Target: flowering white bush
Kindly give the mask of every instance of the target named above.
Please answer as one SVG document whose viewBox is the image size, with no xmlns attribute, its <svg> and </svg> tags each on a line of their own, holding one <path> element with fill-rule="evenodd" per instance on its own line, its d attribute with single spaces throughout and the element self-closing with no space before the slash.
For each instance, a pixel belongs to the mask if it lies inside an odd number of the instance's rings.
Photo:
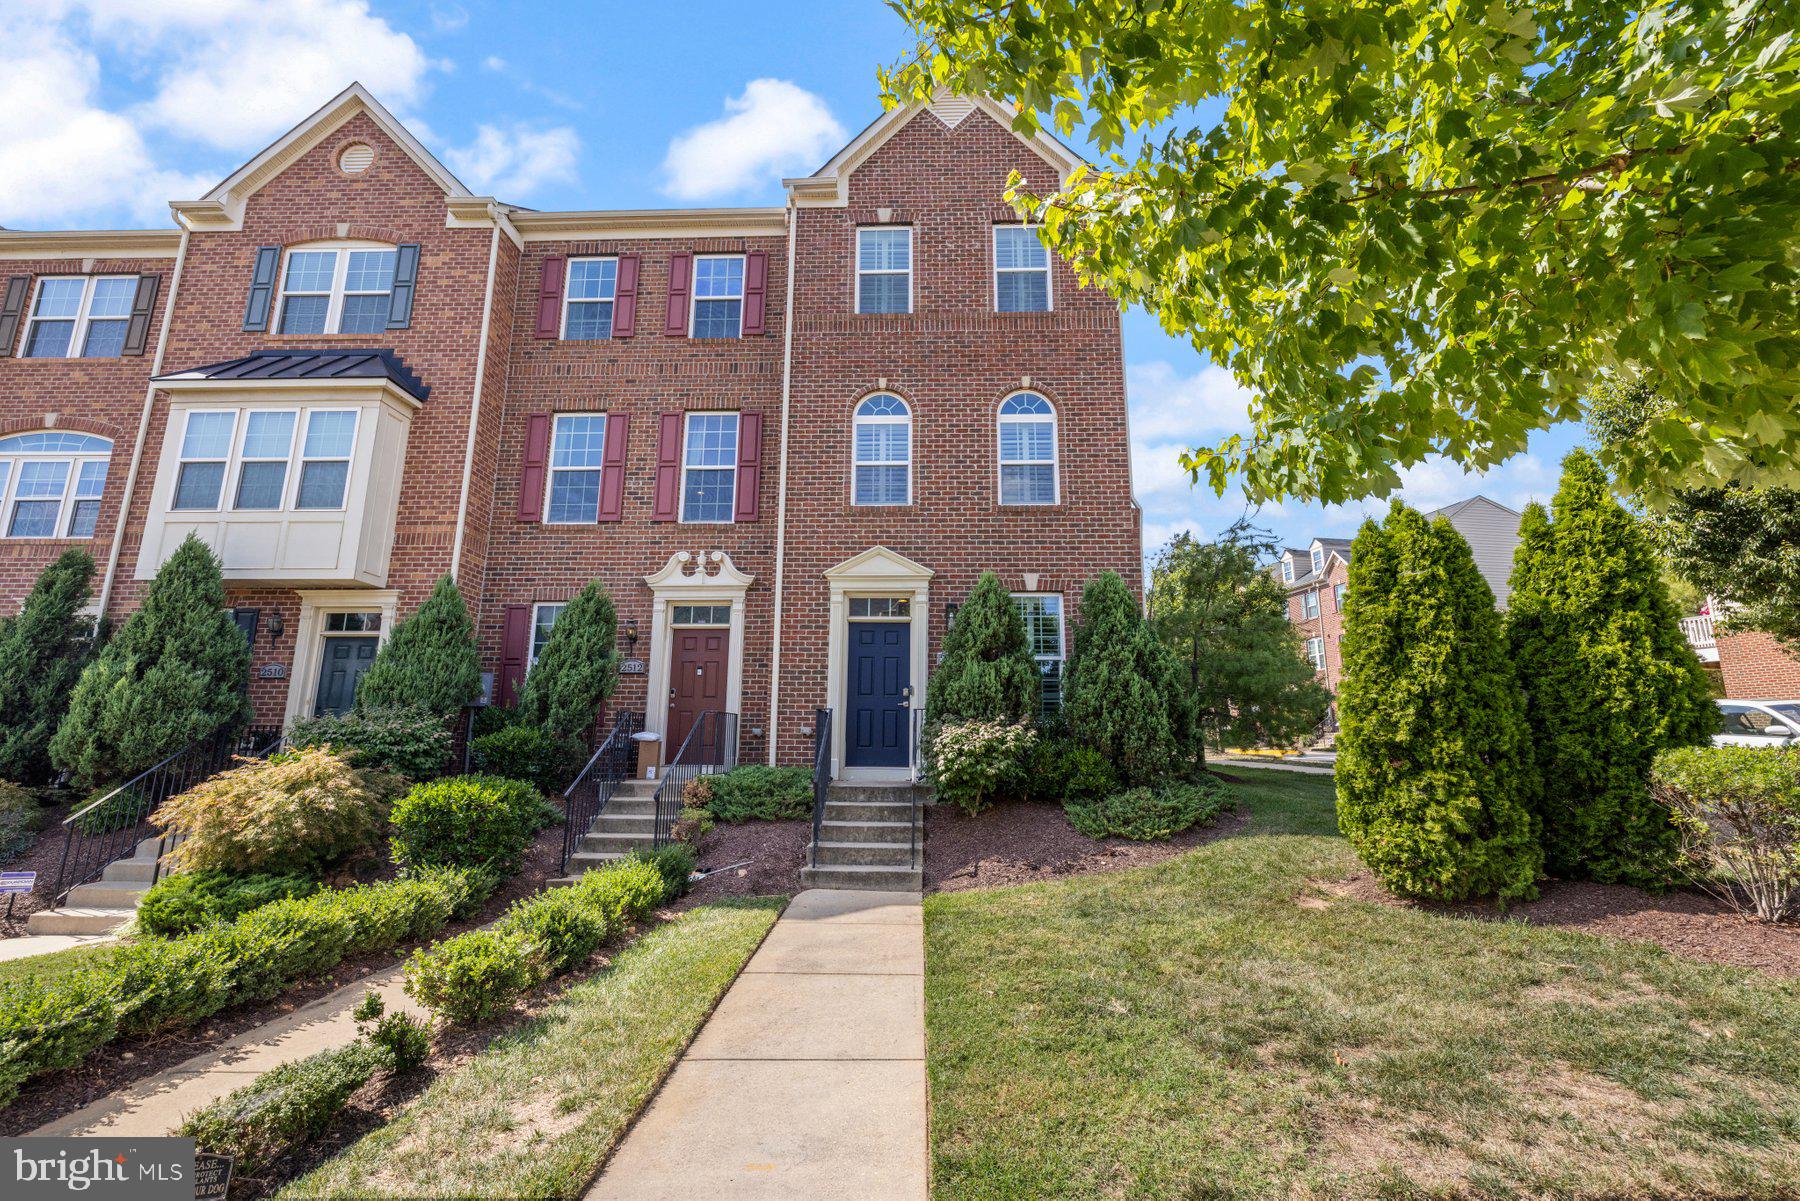
<svg viewBox="0 0 1800 1201">
<path fill-rule="evenodd" d="M 941 726 L 934 734 L 928 750 L 928 763 L 938 799 L 956 804 L 973 816 L 1002 796 L 1022 792 L 1028 758 L 1037 738 L 1031 726 L 997 721 L 974 721 Z"/>
</svg>

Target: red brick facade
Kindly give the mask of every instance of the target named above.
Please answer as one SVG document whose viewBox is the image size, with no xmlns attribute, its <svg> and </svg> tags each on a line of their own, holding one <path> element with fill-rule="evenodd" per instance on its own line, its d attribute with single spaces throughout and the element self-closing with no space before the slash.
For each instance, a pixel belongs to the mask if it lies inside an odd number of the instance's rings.
<svg viewBox="0 0 1800 1201">
<path fill-rule="evenodd" d="M 1717 638 L 1720 671 L 1727 697 L 1748 699 L 1800 699 L 1800 659 L 1788 652 L 1770 635 L 1757 631 L 1735 634 L 1720 633 Z"/>
<path fill-rule="evenodd" d="M 1323 666 L 1317 670 L 1317 680 L 1334 694 L 1342 677 L 1341 639 L 1343 630 L 1341 604 L 1342 588 L 1347 586 L 1347 563 L 1335 556 L 1327 556 L 1324 574 L 1306 579 L 1290 591 L 1288 597 L 1288 617 L 1305 643 L 1308 653 L 1312 654 L 1312 640 L 1317 639 L 1322 641 Z"/>
<path fill-rule="evenodd" d="M 834 638 L 827 570 L 878 546 L 929 571 L 925 663 L 935 662 L 948 612 L 989 569 L 1015 590 L 1062 594 L 1068 623 L 1083 584 L 1106 569 L 1141 587 L 1139 517 L 1131 494 L 1119 308 L 1052 259 L 1052 311 L 1000 314 L 994 300 L 993 225 L 1015 219 L 1000 197 L 1014 170 L 1042 189 L 1057 182 L 1056 149 L 1019 140 L 981 106 L 951 125 L 927 109 L 888 116 L 844 153 L 852 158 L 791 190 L 789 209 L 627 214 L 540 214 L 468 196 L 379 107 L 346 92 L 311 130 L 303 126 L 201 202 L 177 207 L 189 231 L 156 242 L 158 256 L 124 261 L 87 253 L 79 234 L 51 259 L 23 257 L 26 236 L 0 232 L 0 281 L 17 274 L 162 274 L 147 354 L 110 360 L 21 358 L 25 318 L 0 365 L 0 434 L 44 427 L 100 433 L 115 443 L 93 548 L 112 617 L 126 617 L 141 594 L 140 563 L 156 485 L 175 469 L 160 462 L 174 392 L 149 380 L 265 350 L 391 350 L 430 390 L 411 418 L 401 470 L 384 588 L 367 592 L 405 616 L 439 576 L 454 572 L 475 615 L 483 660 L 500 693 L 509 681 L 508 619 L 522 606 L 563 601 L 597 578 L 618 606 L 622 653 L 647 665 L 623 678 L 612 704 L 660 716 L 661 699 L 647 694 L 670 650 L 653 635 L 667 614 L 645 581 L 683 550 L 716 571 L 720 553 L 749 580 L 735 624 L 743 759 L 800 762 L 811 754 L 812 709 L 827 704 Z M 258 249 L 350 240 L 420 247 L 411 324 L 375 335 L 287 335 L 243 329 Z M 762 421 L 754 516 L 716 525 L 655 519 L 663 415 L 728 410 Z M 627 426 L 619 517 L 571 526 L 520 515 L 534 417 L 599 412 Z M 292 716 L 309 664 L 296 661 L 304 617 L 367 582 L 263 580 L 227 565 L 231 604 L 259 610 L 252 693 L 262 722 Z M 767 266 L 762 333 L 715 340 L 665 332 L 672 260 L 702 253 L 742 254 Z M 545 260 L 586 255 L 636 259 L 636 325 L 631 335 L 588 342 L 539 336 Z M 851 410 L 877 389 L 903 398 L 912 409 L 912 503 L 891 508 L 852 505 Z M 1050 506 L 1001 506 L 998 495 L 997 406 L 1023 388 L 1055 405 L 1059 494 Z M 855 313 L 855 228 L 876 223 L 914 229 L 912 313 L 870 317 Z M 0 526 L 0 612 L 12 609 L 65 540 L 6 538 Z M 353 142 L 375 149 L 369 169 L 347 175 L 338 157 Z"/>
</svg>

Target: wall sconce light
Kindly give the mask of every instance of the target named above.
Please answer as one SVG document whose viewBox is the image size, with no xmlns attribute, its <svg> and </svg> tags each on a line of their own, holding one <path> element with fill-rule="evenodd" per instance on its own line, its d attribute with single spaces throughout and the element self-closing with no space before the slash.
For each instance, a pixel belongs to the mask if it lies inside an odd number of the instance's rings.
<svg viewBox="0 0 1800 1201">
<path fill-rule="evenodd" d="M 271 644 L 277 642 L 284 633 L 285 627 L 282 616 L 278 612 L 271 615 L 268 624 L 268 631 Z"/>
<path fill-rule="evenodd" d="M 626 623 L 625 635 L 628 648 L 634 648 L 639 638 L 638 623 L 635 618 L 629 618 Z"/>
</svg>

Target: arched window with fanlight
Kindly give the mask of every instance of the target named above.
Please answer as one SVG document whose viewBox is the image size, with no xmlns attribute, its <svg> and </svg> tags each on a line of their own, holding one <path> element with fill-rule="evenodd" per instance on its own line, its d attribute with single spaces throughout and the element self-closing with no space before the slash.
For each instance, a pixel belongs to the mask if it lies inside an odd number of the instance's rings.
<svg viewBox="0 0 1800 1201">
<path fill-rule="evenodd" d="M 1001 404 L 998 417 L 998 450 L 1000 481 L 1000 503 L 1004 505 L 1052 505 L 1059 500 L 1057 419 L 1055 409 L 1045 397 L 1031 392 L 1020 392 L 1006 398 Z"/>
<path fill-rule="evenodd" d="M 868 396 L 858 404 L 853 419 L 854 473 L 853 500 L 857 506 L 908 505 L 911 499 L 912 420 L 910 408 L 899 397 L 888 394 Z"/>
<path fill-rule="evenodd" d="M 9 538 L 82 538 L 94 535 L 114 443 L 101 436 L 69 431 L 32 431 L 0 437 L 0 535 Z"/>
</svg>

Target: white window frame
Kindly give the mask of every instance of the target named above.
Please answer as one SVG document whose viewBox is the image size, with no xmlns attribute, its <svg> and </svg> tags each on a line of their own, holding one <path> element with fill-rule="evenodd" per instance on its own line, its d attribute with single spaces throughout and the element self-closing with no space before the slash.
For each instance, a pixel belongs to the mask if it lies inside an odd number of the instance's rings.
<svg viewBox="0 0 1800 1201">
<path fill-rule="evenodd" d="M 92 538 L 92 534 L 77 535 L 70 532 L 76 506 L 82 500 L 95 500 L 103 505 L 106 481 L 103 477 L 100 497 L 79 497 L 77 493 L 84 464 L 98 463 L 107 466 L 109 474 L 113 442 L 102 438 L 110 444 L 105 455 L 95 451 L 26 451 L 0 450 L 0 541 L 44 541 Z M 60 496 L 55 498 L 46 496 L 18 497 L 17 492 L 24 465 L 33 462 L 64 462 L 68 466 Z M 40 535 L 15 535 L 11 533 L 16 503 L 22 499 L 28 502 L 57 500 L 58 509 L 51 533 Z M 79 431 L 57 430 L 32 431 L 22 433 L 68 433 L 83 437 L 103 437 Z M 96 533 L 100 514 L 96 513 Z"/>
<path fill-rule="evenodd" d="M 1343 612 L 1343 605 L 1347 590 L 1347 584 L 1341 583 L 1334 585 L 1333 589 L 1335 612 Z"/>
<path fill-rule="evenodd" d="M 851 446 L 852 454 L 851 502 L 854 507 L 882 507 L 887 508 L 909 506 L 914 503 L 914 482 L 913 461 L 915 457 L 914 416 L 910 403 L 903 397 L 891 392 L 877 392 L 860 398 L 853 409 Z M 902 460 L 873 460 L 865 462 L 858 457 L 857 429 L 864 423 L 872 425 L 902 424 L 906 430 L 906 458 Z M 904 467 L 906 471 L 906 498 L 899 502 L 865 502 L 858 500 L 858 473 L 862 467 L 887 467 Z M 860 411 L 868 401 L 889 396 L 904 408 L 905 414 L 902 418 L 890 415 L 864 416 Z"/>
<path fill-rule="evenodd" d="M 670 603 L 668 622 L 670 628 L 714 629 L 727 628 L 732 624 L 732 604 L 728 602 L 712 601 L 696 602 L 676 601 Z M 708 620 L 694 620 L 694 609 L 704 609 L 708 611 Z M 725 614 L 724 620 L 716 620 L 717 610 L 723 610 Z M 688 610 L 687 620 L 682 620 L 681 610 Z"/>
<path fill-rule="evenodd" d="M 1294 580 L 1295 574 L 1293 560 L 1291 555 L 1283 555 L 1281 562 L 1281 574 L 1283 582 L 1291 584 Z"/>
<path fill-rule="evenodd" d="M 549 445 L 546 452 L 544 493 L 542 503 L 543 524 L 566 526 L 592 525 L 598 523 L 601 494 L 596 492 L 594 517 L 574 520 L 552 520 L 550 504 L 556 475 L 560 472 L 594 472 L 600 475 L 602 490 L 604 486 L 604 449 L 610 418 L 608 413 L 585 412 L 556 413 L 552 417 Z M 602 422 L 601 436 L 602 462 L 599 467 L 555 467 L 554 462 L 557 427 L 564 419 L 599 418 Z"/>
<path fill-rule="evenodd" d="M 556 621 L 569 605 L 570 601 L 538 602 L 532 605 L 532 615 L 531 636 L 529 640 L 526 670 L 527 675 L 535 664 L 541 652 L 537 644 L 536 637 L 540 624 L 540 618 L 544 610 L 555 609 L 558 616 L 552 618 L 551 623 L 552 630 Z M 550 632 L 546 631 L 546 646 Z"/>
<path fill-rule="evenodd" d="M 701 410 L 684 413 L 678 505 L 680 524 L 726 525 L 736 523 L 736 496 L 738 477 L 738 462 L 742 452 L 741 412 L 730 410 Z M 690 465 L 689 457 L 692 447 L 692 426 L 696 418 L 710 418 L 730 415 L 735 425 L 734 447 L 730 467 L 697 465 Z M 688 477 L 690 471 L 729 471 L 731 479 L 729 494 L 731 501 L 728 515 L 723 518 L 690 518 L 687 513 Z"/>
<path fill-rule="evenodd" d="M 356 442 L 361 426 L 361 411 L 341 404 L 322 404 L 311 406 L 263 406 L 222 408 L 196 407 L 184 410 L 182 429 L 174 445 L 176 464 L 170 478 L 169 513 L 182 514 L 240 512 L 274 514 L 345 513 L 351 494 Z M 275 462 L 264 456 L 248 458 L 242 452 L 251 414 L 265 412 L 295 413 L 295 422 L 291 437 L 281 505 L 274 509 L 237 509 L 236 500 L 243 462 Z M 190 459 L 181 456 L 188 423 L 198 414 L 230 413 L 234 419 L 228 454 L 222 459 L 213 457 Z M 299 491 L 305 466 L 309 462 L 347 462 L 342 498 L 335 507 L 298 508 Z M 182 465 L 189 463 L 225 463 L 220 492 L 215 505 L 209 508 L 174 508 Z M 305 451 L 307 427 L 314 414 L 351 414 L 352 420 L 349 452 L 341 456 L 308 456 Z"/>
<path fill-rule="evenodd" d="M 1033 647 L 1033 660 L 1040 664 L 1050 661 L 1059 663 L 1058 682 L 1058 705 L 1060 709 L 1062 689 L 1065 682 L 1068 658 L 1068 620 L 1066 600 L 1062 592 L 1013 592 L 1012 596 L 1015 601 L 1027 599 L 1056 599 L 1059 649 L 1055 656 L 1038 654 Z M 1041 704 L 1041 686 L 1043 675 L 1040 665 L 1040 708 Z"/>
<path fill-rule="evenodd" d="M 745 291 L 747 284 L 747 256 L 741 253 L 694 254 L 690 267 L 688 328 L 689 338 L 696 340 L 730 340 L 743 338 L 744 312 L 746 300 Z M 702 300 L 713 301 L 734 300 L 739 303 L 737 332 L 728 339 L 711 335 L 701 338 L 696 332 L 697 306 Z M 733 296 L 714 296 L 700 297 L 698 289 L 699 264 L 703 261 L 736 259 L 741 263 L 739 291 Z"/>
<path fill-rule="evenodd" d="M 1037 273 L 1040 269 L 1045 277 L 1046 305 L 1045 310 L 1008 310 L 1006 315 L 1025 315 L 1035 312 L 1055 312 L 1055 303 L 1052 258 L 1049 248 L 1045 246 L 1045 264 L 1043 268 L 1001 268 L 998 259 L 999 232 L 1003 229 L 1037 230 L 1040 226 L 1035 223 L 995 223 L 990 236 L 990 248 L 993 282 L 993 306 L 996 313 L 1003 312 L 1000 308 L 999 284 L 1001 274 L 1022 274 Z"/>
<path fill-rule="evenodd" d="M 247 410 L 235 424 L 234 439 L 237 444 L 235 471 L 229 474 L 224 484 L 230 493 L 229 509 L 234 512 L 276 512 L 286 507 L 295 457 L 295 445 L 301 434 L 301 416 L 296 410 Z M 283 462 L 284 468 L 281 497 L 273 508 L 251 508 L 240 506 L 238 502 L 241 491 L 244 468 L 249 463 Z M 286 454 L 279 457 L 258 455 L 253 457 L 245 451 L 253 413 L 294 413 L 294 421 L 290 429 Z"/>
<path fill-rule="evenodd" d="M 617 312 L 616 306 L 618 289 L 618 256 L 575 256 L 568 260 L 565 269 L 562 311 L 558 334 L 559 340 L 571 340 L 567 332 L 570 309 L 573 304 L 605 304 L 609 305 L 608 340 L 613 336 Z M 575 265 L 579 263 L 602 263 L 611 261 L 614 265 L 613 290 L 612 296 L 600 298 L 572 297 L 570 286 Z M 582 337 L 578 341 L 600 341 L 605 339 Z"/>
<path fill-rule="evenodd" d="M 859 225 L 854 229 L 852 258 L 855 275 L 855 293 L 853 297 L 853 311 L 858 315 L 883 316 L 911 315 L 915 311 L 916 299 L 914 280 L 914 266 L 916 262 L 916 234 L 912 225 L 890 224 Z M 905 231 L 907 238 L 907 266 L 904 270 L 884 269 L 863 269 L 862 264 L 861 248 L 862 236 L 865 232 L 896 231 Z M 907 306 L 901 313 L 884 313 L 866 312 L 862 308 L 862 283 L 865 276 L 886 276 L 905 275 L 907 282 Z"/>
<path fill-rule="evenodd" d="M 396 270 L 398 266 L 398 245 L 372 241 L 350 240 L 295 245 L 284 248 L 276 296 L 277 308 L 270 330 L 278 336 L 295 337 L 340 336 L 344 303 L 347 296 L 387 295 L 392 300 L 393 284 L 384 292 L 360 290 L 352 292 L 346 290 L 348 266 L 351 251 L 385 251 L 394 255 Z M 332 282 L 329 293 L 314 290 L 290 293 L 287 286 L 292 257 L 297 253 L 318 253 L 335 252 Z M 317 333 L 286 333 L 283 329 L 290 295 L 305 296 L 328 295 L 325 328 Z M 347 336 L 376 337 L 377 333 L 353 333 Z"/>
<path fill-rule="evenodd" d="M 17 346 L 17 357 L 22 359 L 37 358 L 47 359 L 60 358 L 74 359 L 90 357 L 84 353 L 90 325 L 94 319 L 91 310 L 99 282 L 105 280 L 131 280 L 134 307 L 138 275 L 107 274 L 103 275 L 39 275 L 34 284 L 22 341 Z M 60 322 L 72 319 L 64 317 L 40 318 L 37 312 L 45 283 L 52 281 L 73 280 L 84 280 L 82 296 L 73 323 L 68 347 L 62 356 L 32 356 L 28 354 L 33 333 L 40 320 Z M 129 306 L 124 317 L 106 316 L 96 319 L 102 321 L 115 321 L 125 324 L 129 331 L 130 311 Z M 120 355 L 107 355 L 94 358 L 116 358 Z"/>
<path fill-rule="evenodd" d="M 1321 613 L 1321 604 L 1320 593 L 1318 589 L 1308 589 L 1302 596 L 1302 620 L 1317 620 Z"/>
<path fill-rule="evenodd" d="M 1314 547 L 1310 553 L 1311 568 L 1314 574 L 1320 573 L 1324 570 L 1325 553 L 1322 548 Z"/>
<path fill-rule="evenodd" d="M 1325 653 L 1324 640 L 1322 636 L 1316 636 L 1306 640 L 1306 649 L 1308 658 L 1312 663 L 1316 672 L 1322 672 L 1325 668 Z"/>
<path fill-rule="evenodd" d="M 1003 507 L 1036 508 L 1055 506 L 1061 504 L 1060 471 L 1060 413 L 1055 403 L 1040 392 L 1030 389 L 1020 389 L 1003 397 L 996 408 L 995 479 L 997 503 Z M 1004 469 L 1008 466 L 1042 466 L 1042 460 L 1007 460 L 1002 457 L 1003 440 L 999 431 L 1007 424 L 1039 423 L 1046 419 L 1041 414 L 1007 414 L 1003 411 L 1007 402 L 1016 397 L 1025 395 L 1036 396 L 1049 406 L 1052 438 L 1050 464 L 1052 472 L 1052 499 L 1047 502 L 1025 501 L 1007 501 L 1004 497 Z"/>
</svg>

